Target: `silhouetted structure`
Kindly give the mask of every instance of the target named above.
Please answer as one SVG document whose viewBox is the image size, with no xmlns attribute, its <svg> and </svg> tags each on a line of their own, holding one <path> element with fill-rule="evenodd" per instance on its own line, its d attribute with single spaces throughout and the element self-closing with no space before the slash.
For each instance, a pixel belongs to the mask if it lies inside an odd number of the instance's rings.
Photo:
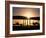
<svg viewBox="0 0 46 38">
<path fill-rule="evenodd" d="M 13 19 L 28 19 L 26 17 L 22 16 L 13 16 Z"/>
<path fill-rule="evenodd" d="M 17 20 L 22 19 L 23 20 L 23 24 L 20 24 L 17 22 L 16 25 L 21 25 L 19 26 L 13 26 L 13 30 L 16 30 L 14 29 L 19 30 L 29 30 L 40 29 L 40 24 L 37 22 L 39 22 L 40 18 L 41 17 L 33 17 L 29 18 L 22 16 L 13 16 L 13 19 L 19 19 Z M 35 26 L 30 26 L 29 28 L 28 23 L 28 19 L 30 24 L 30 20 L 38 20 L 39 21 L 34 23 L 32 24 Z M 24 20 L 26 25 L 26 19 L 27 21 L 27 26 L 24 26 Z M 23 28 L 22 26 L 23 25 Z"/>
<path fill-rule="evenodd" d="M 30 19 L 36 20 L 40 20 L 40 17 L 31 17 Z"/>
<path fill-rule="evenodd" d="M 19 25 L 19 22 L 17 22 L 16 25 Z"/>
<path fill-rule="evenodd" d="M 25 25 L 26 23 L 25 19 L 26 21 L 27 19 L 27 26 L 28 24 L 28 20 L 29 20 L 29 24 L 30 22 L 30 20 L 38 20 L 39 22 L 40 18 L 41 17 L 33 17 L 29 18 L 29 19 L 27 17 L 23 16 L 13 16 L 13 19 L 19 19 L 17 20 L 22 19 L 23 19 L 23 25 L 25 20 Z"/>
<path fill-rule="evenodd" d="M 27 17 L 21 16 L 13 16 L 13 19 L 22 19 L 23 21 L 23 23 L 24 25 L 24 21 L 27 20 Z"/>
<path fill-rule="evenodd" d="M 36 22 L 32 24 L 36 26 L 37 25 L 38 27 L 39 23 L 37 22 Z"/>
</svg>

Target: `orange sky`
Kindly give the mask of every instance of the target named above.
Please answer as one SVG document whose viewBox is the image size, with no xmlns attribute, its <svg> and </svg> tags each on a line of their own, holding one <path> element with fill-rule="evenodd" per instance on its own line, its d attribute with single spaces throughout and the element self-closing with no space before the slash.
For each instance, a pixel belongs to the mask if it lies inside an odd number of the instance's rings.
<svg viewBox="0 0 46 38">
<path fill-rule="evenodd" d="M 39 8 L 29 8 L 31 9 L 27 8 L 15 8 L 14 6 L 13 11 L 13 16 L 21 16 L 32 17 L 39 17 L 40 15 L 40 13 Z"/>
</svg>

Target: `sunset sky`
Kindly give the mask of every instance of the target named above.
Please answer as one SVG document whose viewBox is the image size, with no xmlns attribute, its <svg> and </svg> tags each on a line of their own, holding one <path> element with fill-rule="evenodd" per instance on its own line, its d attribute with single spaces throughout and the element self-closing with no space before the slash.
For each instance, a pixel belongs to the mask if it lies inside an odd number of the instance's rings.
<svg viewBox="0 0 46 38">
<path fill-rule="evenodd" d="M 27 18 L 30 17 L 39 17 L 40 15 L 40 9 L 38 8 L 23 8 L 17 7 L 13 7 L 13 16 L 26 16 Z"/>
</svg>

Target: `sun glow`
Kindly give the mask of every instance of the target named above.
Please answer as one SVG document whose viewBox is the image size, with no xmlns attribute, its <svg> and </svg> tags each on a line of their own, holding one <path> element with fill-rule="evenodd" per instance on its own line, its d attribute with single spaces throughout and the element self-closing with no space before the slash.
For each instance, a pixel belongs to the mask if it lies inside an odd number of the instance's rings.
<svg viewBox="0 0 46 38">
<path fill-rule="evenodd" d="M 32 12 L 28 11 L 27 12 L 26 11 L 24 15 L 28 18 L 28 19 L 33 16 L 34 16 Z"/>
<path fill-rule="evenodd" d="M 36 17 L 37 16 L 34 11 L 24 11 L 26 12 L 21 12 L 19 16 L 23 16 L 28 18 L 28 19 L 32 17 Z"/>
<path fill-rule="evenodd" d="M 30 12 L 26 11 L 25 14 L 23 14 L 25 17 L 30 18 Z"/>
<path fill-rule="evenodd" d="M 30 17 L 31 16 L 27 16 L 28 20 Z"/>
</svg>

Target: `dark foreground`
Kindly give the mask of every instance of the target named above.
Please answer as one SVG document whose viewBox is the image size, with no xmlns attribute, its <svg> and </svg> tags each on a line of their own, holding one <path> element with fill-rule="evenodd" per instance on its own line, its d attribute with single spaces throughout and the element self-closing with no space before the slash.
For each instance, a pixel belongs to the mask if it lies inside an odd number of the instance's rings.
<svg viewBox="0 0 46 38">
<path fill-rule="evenodd" d="M 13 31 L 22 30 L 36 30 L 40 29 L 40 25 L 36 26 L 13 26 Z"/>
</svg>

